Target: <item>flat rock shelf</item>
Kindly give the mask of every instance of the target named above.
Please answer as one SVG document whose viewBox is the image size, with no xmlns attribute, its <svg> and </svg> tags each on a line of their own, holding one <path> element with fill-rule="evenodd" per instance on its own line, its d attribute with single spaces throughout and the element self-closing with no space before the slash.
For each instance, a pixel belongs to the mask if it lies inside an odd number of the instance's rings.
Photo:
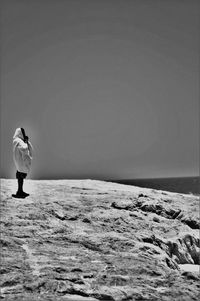
<svg viewBox="0 0 200 301">
<path fill-rule="evenodd" d="M 12 194 L 16 192 L 16 180 L 1 179 L 1 300 L 26 301 L 46 300 L 51 301 L 95 301 L 99 300 L 126 301 L 130 300 L 173 301 L 184 301 L 199 300 L 200 286 L 199 266 L 200 262 L 199 213 L 199 197 L 195 196 L 148 189 L 102 181 L 88 180 L 26 180 L 24 189 L 31 194 L 23 199 L 12 198 Z"/>
</svg>

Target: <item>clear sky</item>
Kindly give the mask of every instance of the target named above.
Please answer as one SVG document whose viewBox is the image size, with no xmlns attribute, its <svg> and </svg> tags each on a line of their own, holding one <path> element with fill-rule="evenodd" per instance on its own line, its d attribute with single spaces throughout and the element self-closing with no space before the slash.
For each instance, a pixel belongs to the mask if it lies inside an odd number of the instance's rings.
<svg viewBox="0 0 200 301">
<path fill-rule="evenodd" d="M 32 142 L 35 152 L 31 178 L 79 178 L 118 179 L 178 176 L 197 176 L 199 171 L 199 33 L 200 1 L 195 0 L 42 0 L 1 0 L 1 7 L 1 163 L 1 176 L 11 178 L 15 177 L 15 170 L 12 158 L 12 137 L 16 127 L 24 127 Z"/>
</svg>

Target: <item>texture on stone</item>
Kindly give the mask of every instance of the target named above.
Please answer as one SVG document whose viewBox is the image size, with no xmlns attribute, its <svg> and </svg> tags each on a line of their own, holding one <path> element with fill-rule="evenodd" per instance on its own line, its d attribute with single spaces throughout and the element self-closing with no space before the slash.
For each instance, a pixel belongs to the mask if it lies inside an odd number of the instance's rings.
<svg viewBox="0 0 200 301">
<path fill-rule="evenodd" d="M 16 181 L 1 179 L 1 296 L 1 300 L 30 301 L 42 300 L 55 301 L 84 301 L 110 300 L 117 301 L 140 300 L 183 301 L 198 300 L 200 289 L 199 278 L 200 251 L 199 224 L 199 196 L 178 194 L 100 181 L 88 180 L 26 181 L 25 188 L 31 195 L 24 199 L 16 199 L 11 196 L 15 191 Z"/>
</svg>

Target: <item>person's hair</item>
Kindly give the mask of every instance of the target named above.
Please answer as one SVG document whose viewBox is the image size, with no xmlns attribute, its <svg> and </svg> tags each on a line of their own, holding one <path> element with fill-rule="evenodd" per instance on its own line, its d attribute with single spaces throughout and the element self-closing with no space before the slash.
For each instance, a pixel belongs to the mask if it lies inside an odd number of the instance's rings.
<svg viewBox="0 0 200 301">
<path fill-rule="evenodd" d="M 26 136 L 24 128 L 21 128 L 21 130 L 24 140 Z"/>
</svg>

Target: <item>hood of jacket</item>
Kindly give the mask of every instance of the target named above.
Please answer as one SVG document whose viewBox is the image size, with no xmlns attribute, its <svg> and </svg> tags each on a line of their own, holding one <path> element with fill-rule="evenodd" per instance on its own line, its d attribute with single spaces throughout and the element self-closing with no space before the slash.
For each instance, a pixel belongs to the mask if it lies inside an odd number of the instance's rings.
<svg viewBox="0 0 200 301">
<path fill-rule="evenodd" d="M 21 129 L 22 128 L 17 128 L 13 137 L 13 141 L 14 140 L 17 138 L 19 138 L 23 140 L 23 135 Z"/>
</svg>

